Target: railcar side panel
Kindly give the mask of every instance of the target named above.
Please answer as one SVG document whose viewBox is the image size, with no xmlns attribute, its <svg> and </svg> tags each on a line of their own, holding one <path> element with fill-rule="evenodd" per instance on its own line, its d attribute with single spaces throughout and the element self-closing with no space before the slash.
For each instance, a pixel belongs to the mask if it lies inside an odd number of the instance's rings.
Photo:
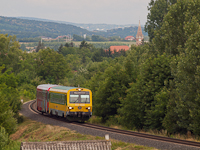
<svg viewBox="0 0 200 150">
<path fill-rule="evenodd" d="M 61 93 L 57 91 L 57 92 L 50 91 L 49 96 L 50 97 L 49 100 L 49 113 L 55 115 L 63 117 L 65 116 L 66 108 L 66 104 L 67 100 L 66 99 L 66 95 L 65 93 Z"/>
</svg>

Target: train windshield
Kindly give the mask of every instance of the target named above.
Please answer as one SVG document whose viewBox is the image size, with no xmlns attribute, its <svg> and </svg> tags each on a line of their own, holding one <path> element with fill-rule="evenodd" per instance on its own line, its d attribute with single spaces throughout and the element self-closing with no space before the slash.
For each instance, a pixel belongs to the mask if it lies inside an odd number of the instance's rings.
<svg viewBox="0 0 200 150">
<path fill-rule="evenodd" d="M 90 99 L 89 92 L 85 92 L 81 91 L 80 92 L 76 91 L 71 91 L 70 94 L 70 103 L 90 103 Z"/>
</svg>

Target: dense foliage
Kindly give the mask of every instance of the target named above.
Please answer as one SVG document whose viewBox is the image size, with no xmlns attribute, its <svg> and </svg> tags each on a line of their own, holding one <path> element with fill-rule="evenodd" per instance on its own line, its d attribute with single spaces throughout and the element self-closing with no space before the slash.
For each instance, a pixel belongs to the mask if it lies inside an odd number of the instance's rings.
<svg viewBox="0 0 200 150">
<path fill-rule="evenodd" d="M 93 114 L 101 118 L 102 122 L 111 122 L 132 129 L 139 130 L 143 129 L 148 130 L 166 130 L 168 134 L 179 133 L 185 134 L 188 132 L 200 137 L 200 36 L 200 22 L 199 18 L 200 10 L 200 0 L 181 0 L 170 4 L 164 12 L 163 19 L 159 24 L 159 27 L 153 28 L 152 37 L 151 42 L 145 44 L 137 47 L 133 45 L 128 52 L 122 51 L 116 52 L 106 51 L 100 48 L 96 48 L 92 45 L 83 40 L 78 47 L 74 47 L 73 43 L 68 43 L 58 46 L 56 50 L 48 48 L 38 48 L 38 52 L 28 53 L 19 49 L 21 47 L 14 37 L 2 34 L 0 36 L 0 63 L 1 67 L 0 82 L 0 112 L 0 134 L 2 146 L 9 142 L 9 136 L 14 130 L 17 123 L 20 119 L 18 112 L 21 105 L 19 101 L 21 97 L 26 100 L 35 98 L 35 89 L 38 84 L 47 83 L 60 84 L 70 86 L 75 86 L 79 85 L 91 89 L 93 93 Z M 152 9 L 159 10 L 156 5 L 150 4 Z M 164 0 L 158 0 L 156 3 L 163 4 Z M 161 18 L 148 18 L 153 21 Z"/>
</svg>

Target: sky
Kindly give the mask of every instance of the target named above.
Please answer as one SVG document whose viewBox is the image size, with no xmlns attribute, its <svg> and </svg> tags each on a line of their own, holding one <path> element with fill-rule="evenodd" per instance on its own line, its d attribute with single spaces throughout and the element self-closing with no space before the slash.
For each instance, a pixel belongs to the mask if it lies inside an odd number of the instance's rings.
<svg viewBox="0 0 200 150">
<path fill-rule="evenodd" d="M 148 11 L 147 7 L 150 0 L 0 0 L 0 16 L 13 17 L 32 17 L 46 19 L 71 22 L 76 23 L 90 23 L 95 24 L 99 23 L 123 25 L 126 24 L 138 24 L 140 19 L 141 25 L 144 25 L 147 20 Z"/>
</svg>

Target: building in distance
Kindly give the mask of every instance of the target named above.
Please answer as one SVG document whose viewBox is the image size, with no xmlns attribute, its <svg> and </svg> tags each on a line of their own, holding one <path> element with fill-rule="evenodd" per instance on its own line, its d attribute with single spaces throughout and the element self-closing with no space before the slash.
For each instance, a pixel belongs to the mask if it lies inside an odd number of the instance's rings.
<svg viewBox="0 0 200 150">
<path fill-rule="evenodd" d="M 126 39 L 124 40 L 127 40 L 132 41 L 137 39 L 133 36 L 128 36 L 124 38 Z"/>
<path fill-rule="evenodd" d="M 137 46 L 141 45 L 143 40 L 144 40 L 144 36 L 143 36 L 141 27 L 140 22 L 139 20 L 138 32 L 137 30 L 136 40 L 136 44 Z"/>
<path fill-rule="evenodd" d="M 111 52 L 112 53 L 116 52 L 120 52 L 122 50 L 126 51 L 129 50 L 130 47 L 126 45 L 121 45 L 123 46 L 110 46 L 110 48 L 109 48 Z"/>
</svg>

